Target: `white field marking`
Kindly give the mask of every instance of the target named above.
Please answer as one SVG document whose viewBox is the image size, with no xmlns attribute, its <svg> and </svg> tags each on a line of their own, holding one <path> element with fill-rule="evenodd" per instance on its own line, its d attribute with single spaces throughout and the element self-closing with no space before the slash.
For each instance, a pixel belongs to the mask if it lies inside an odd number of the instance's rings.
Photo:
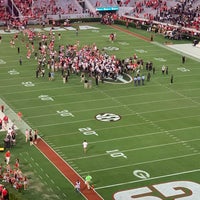
<svg viewBox="0 0 200 200">
<path fill-rule="evenodd" d="M 18 128 L 22 133 L 23 134 L 25 135 L 25 130 L 27 129 L 31 130 L 29 129 L 34 129 L 32 128 L 25 122 L 23 120 L 21 121 L 18 120 L 18 116 L 17 115 L 5 102 L 0 98 L 0 104 L 5 106 L 5 114 L 9 116 L 9 120 L 13 121 Z"/>
<path fill-rule="evenodd" d="M 160 162 L 164 161 L 173 160 L 174 160 L 182 158 L 190 157 L 200 155 L 199 151 L 198 153 L 187 154 L 185 155 L 171 157 L 165 158 L 154 160 L 140 162 L 132 164 L 122 165 L 114 167 L 104 168 L 99 169 L 95 170 L 92 170 L 79 173 L 82 175 L 90 173 L 102 172 L 112 170 L 112 171 L 116 169 L 118 169 L 130 167 L 141 165 Z"/>
<path fill-rule="evenodd" d="M 185 130 L 196 129 L 196 128 L 200 128 L 200 126 L 192 126 L 190 127 L 182 128 L 178 129 L 162 131 L 149 133 L 145 134 L 141 134 L 137 135 L 129 136 L 117 138 L 115 138 L 107 140 L 105 141 L 112 141 L 119 140 L 124 138 L 128 138 L 141 137 L 150 135 L 159 134 L 164 132 L 168 135 L 169 135 L 171 134 L 167 131 L 173 132 Z M 126 127 L 136 126 L 132 124 L 130 125 L 125 125 L 121 126 L 109 127 L 97 129 L 94 129 L 99 132 L 105 130 L 116 129 Z M 76 134 L 76 136 L 78 132 L 72 132 L 68 134 L 64 133 L 66 134 L 56 134 L 48 136 L 45 136 L 45 138 L 48 138 L 61 136 L 70 135 Z M 171 118 L 172 120 L 177 119 L 182 119 L 180 118 Z M 78 147 L 81 144 L 77 144 Z M 55 147 L 58 148 L 58 146 Z M 164 121 L 166 120 L 161 120 Z M 137 123 L 136 125 L 138 125 Z"/>
<path fill-rule="evenodd" d="M 55 183 L 51 178 L 50 180 L 54 185 Z"/>
<path fill-rule="evenodd" d="M 39 175 L 39 177 L 42 181 L 43 179 L 43 177 Z"/>
<path fill-rule="evenodd" d="M 50 163 L 62 174 L 64 178 L 68 180 L 68 182 L 69 182 L 73 185 L 75 184 L 66 176 L 65 176 L 55 164 L 55 163 L 52 162 L 46 155 L 41 152 L 46 159 L 49 160 Z M 55 152 L 55 154 L 59 156 L 63 161 L 64 162 L 69 166 L 67 167 L 71 167 L 69 168 L 77 175 L 77 177 L 83 181 L 85 180 L 78 174 L 80 173 L 78 173 L 72 168 L 69 163 L 71 162 L 67 162 L 61 157 L 56 153 L 57 152 L 53 150 L 55 149 L 52 149 L 53 152 Z M 95 192 L 97 195 L 103 199 L 99 194 Z M 86 197 L 82 194 L 84 197 L 84 198 Z M 48 143 L 47 145 L 49 146 Z M 37 149 L 37 146 L 36 147 Z"/>
<path fill-rule="evenodd" d="M 190 142 L 199 141 L 200 139 L 200 138 L 198 139 L 194 139 L 186 141 L 181 141 L 168 143 L 156 145 L 146 146 L 144 147 L 134 148 L 126 150 L 121 150 L 121 152 L 127 152 L 138 151 L 147 149 L 151 149 L 156 148 L 168 146 L 180 144 L 185 144 L 183 143 Z M 95 158 L 103 156 L 107 156 L 109 154 L 105 153 L 102 153 L 104 154 L 99 154 L 88 156 L 81 157 L 68 159 L 70 161 L 79 160 L 87 158 L 93 158 L 93 157 Z"/>
<path fill-rule="evenodd" d="M 124 96 L 120 96 L 120 98 L 126 98 L 130 96 L 134 96 L 132 97 L 139 96 L 147 96 L 155 94 L 156 95 L 163 94 L 167 94 L 172 92 L 170 91 L 165 91 L 163 92 L 155 92 L 147 93 L 135 94 L 135 93 L 131 95 Z M 45 91 L 41 89 L 39 90 L 35 89 L 31 89 L 31 91 L 23 91 L 10 92 L 4 93 L 5 95 L 14 94 L 21 94 L 37 92 L 43 92 Z M 131 85 L 127 85 L 127 87 L 119 88 L 115 89 L 110 89 L 105 92 L 107 92 L 111 93 L 113 91 L 117 91 L 119 92 L 123 90 L 132 89 L 133 89 L 133 86 Z M 80 95 L 81 93 L 75 94 L 73 92 L 72 94 L 68 94 L 64 95 L 64 94 L 54 96 L 54 97 L 65 96 L 73 96 Z M 195 88 L 193 89 L 184 89 L 179 91 L 196 91 L 200 90 L 199 88 Z M 67 89 L 64 87 L 60 86 L 62 87 L 53 87 L 52 90 L 57 90 L 55 89 L 61 90 L 63 88 Z M 78 86 L 73 86 L 69 88 L 80 88 L 79 84 Z M 94 91 L 90 91 L 92 92 L 87 92 L 87 94 L 94 93 Z M 97 88 L 96 87 L 96 92 L 99 93 L 99 89 Z M 32 100 L 32 98 L 28 98 L 24 100 Z M 158 87 L 158 85 L 154 85 L 156 86 L 150 86 L 153 87 Z M 84 92 L 82 92 L 82 94 L 84 94 L 86 93 Z M 19 86 L 17 85 L 11 85 L 14 86 Z M 15 99 L 15 101 L 13 100 L 15 103 L 16 101 Z M 19 100 L 17 101 L 21 101 L 23 100 Z M 2 86 L 0 86 L 1 87 L 5 88 Z M 6 88 L 7 87 L 9 86 L 5 86 Z M 43 84 L 42 82 L 41 84 Z"/>
<path fill-rule="evenodd" d="M 56 186 L 57 189 L 61 191 L 61 188 L 58 186 Z"/>
<path fill-rule="evenodd" d="M 199 172 L 200 170 L 200 169 L 195 169 L 193 170 L 181 172 L 170 174 L 165 175 L 161 176 L 153 177 L 146 179 L 142 179 L 134 181 L 125 182 L 116 184 L 109 185 L 105 186 L 97 187 L 94 189 L 97 190 L 108 188 L 119 186 L 124 185 L 135 183 L 149 181 L 149 180 L 153 180 L 163 178 L 175 176 L 179 176 L 180 175 L 192 173 Z"/>
<path fill-rule="evenodd" d="M 144 137 L 153 135 L 162 134 L 167 134 L 168 132 L 169 137 L 172 137 L 169 132 L 165 131 L 158 131 L 160 132 L 155 132 L 144 134 L 140 134 L 131 136 L 127 136 L 123 137 L 115 138 L 105 140 L 101 140 L 93 142 L 90 142 L 90 144 L 95 144 L 107 142 L 114 141 L 122 140 L 132 138 Z M 185 130 L 189 130 L 193 129 L 200 128 L 200 126 L 194 126 L 196 127 L 191 127 L 183 128 L 179 129 L 169 130 L 171 132 L 175 132 Z M 69 148 L 83 145 L 81 144 L 77 143 L 79 144 L 68 145 L 60 146 L 61 147 L 57 146 L 55 148 L 56 152 L 58 149 L 65 148 Z M 116 127 L 114 128 L 118 128 L 120 127 Z M 109 129 L 111 128 L 107 128 L 105 129 Z M 180 142 L 179 138 L 178 141 L 179 142 Z"/>
<path fill-rule="evenodd" d="M 121 115 L 119 116 L 125 116 L 142 114 L 154 112 L 167 111 L 185 108 L 194 108 L 198 106 L 195 105 L 182 107 L 178 108 L 164 109 L 155 110 L 151 111 L 139 112 L 136 113 L 132 111 L 128 108 L 127 107 L 133 105 L 139 105 L 137 104 L 131 104 L 127 105 L 120 105 L 104 107 L 91 109 L 87 109 L 75 111 L 69 111 L 72 113 L 77 113 L 84 112 L 93 111 L 101 109 L 107 110 L 105 109 L 115 108 L 126 107 L 126 108 L 123 109 L 127 109 L 127 110 L 132 112 L 131 114 Z M 34 116 L 26 117 L 26 119 L 30 119 L 40 117 L 56 116 L 59 114 L 57 113 L 54 113 L 50 114 L 38 115 Z M 149 104 L 152 102 L 148 102 L 145 104 Z M 116 100 L 115 102 L 117 102 Z M 149 119 L 148 120 L 149 122 Z"/>
<path fill-rule="evenodd" d="M 63 196 L 67 197 L 65 193 L 63 193 Z"/>
<path fill-rule="evenodd" d="M 196 101 L 192 98 L 185 95 L 179 92 L 173 90 L 172 88 L 165 85 L 163 86 L 168 89 L 168 90 L 173 92 L 177 95 L 184 98 L 188 99 L 189 101 L 194 103 L 195 104 L 200 105 L 200 102 Z M 194 152 L 195 151 L 197 150 L 190 145 L 188 144 L 187 143 L 186 147 Z M 175 136 L 171 133 L 169 134 L 174 136 L 173 139 L 175 140 L 179 139 L 179 138 Z M 161 83 L 160 85 L 162 85 Z M 180 140 L 181 142 L 181 139 Z"/>
<path fill-rule="evenodd" d="M 53 192 L 53 189 L 51 188 L 48 189 L 50 190 L 48 191 Z M 57 195 L 56 194 L 56 196 L 57 196 Z"/>
<path fill-rule="evenodd" d="M 188 56 L 192 59 L 196 61 L 200 62 L 200 59 L 194 55 L 193 54 L 189 54 L 187 51 L 183 51 L 183 49 L 174 49 L 172 46 L 174 45 L 166 45 L 160 44 L 157 42 L 153 42 L 153 44 L 154 44 L 168 50 L 170 50 L 170 51 L 180 55 L 184 55 Z M 192 44 L 191 45 L 192 47 Z"/>
<path fill-rule="evenodd" d="M 38 168 L 39 166 L 39 165 L 36 161 L 35 164 Z"/>
<path fill-rule="evenodd" d="M 188 108 L 194 108 L 199 106 L 184 106 L 186 107 L 182 107 L 170 109 L 162 109 L 150 111 L 147 112 L 133 113 L 122 115 L 121 115 L 122 117 L 127 116 L 131 116 L 135 115 L 135 114 L 139 116 L 139 114 L 142 114 L 153 113 L 167 111 L 178 110 Z M 95 119 L 84 119 L 82 120 L 70 121 L 58 123 L 47 124 L 41 125 L 36 126 L 39 127 L 48 127 L 60 125 L 67 124 L 72 124 L 76 123 L 85 122 L 95 121 Z M 154 123 L 162 121 L 167 121 L 165 120 L 160 120 L 156 121 L 149 121 L 148 123 L 154 124 Z M 133 124 L 133 126 L 135 125 L 139 125 L 146 124 L 146 122 L 141 122 L 143 123 Z M 169 122 L 172 119 L 168 119 Z M 182 117 L 185 118 L 189 118 L 187 117 Z M 198 114 L 197 116 L 199 116 Z M 195 117 L 194 115 L 193 117 Z M 178 117 L 177 119 L 179 119 Z M 143 119 L 144 121 L 144 118 Z"/>
</svg>

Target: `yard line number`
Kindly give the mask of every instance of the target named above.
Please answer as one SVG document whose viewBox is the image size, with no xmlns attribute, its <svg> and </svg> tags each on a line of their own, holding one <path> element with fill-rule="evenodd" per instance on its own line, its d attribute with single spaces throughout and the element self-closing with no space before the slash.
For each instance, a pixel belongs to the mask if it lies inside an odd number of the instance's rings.
<svg viewBox="0 0 200 200">
<path fill-rule="evenodd" d="M 48 95 L 41 95 L 37 97 L 43 101 L 54 101 L 54 99 Z"/>
<path fill-rule="evenodd" d="M 58 114 L 63 117 L 68 117 L 69 116 L 74 117 L 74 115 L 70 112 L 67 110 L 63 110 L 61 111 L 57 111 Z"/>
<path fill-rule="evenodd" d="M 94 135 L 98 136 L 98 134 L 89 127 L 85 127 L 87 128 L 79 128 L 78 130 L 83 134 L 87 136 L 90 135 Z"/>
<path fill-rule="evenodd" d="M 110 156 L 114 158 L 118 157 L 122 157 L 127 158 L 127 156 L 123 153 L 121 152 L 117 149 L 113 150 L 107 151 L 105 152 L 108 153 Z"/>
<path fill-rule="evenodd" d="M 23 85 L 26 87 L 34 87 L 35 85 L 35 84 L 29 81 L 30 82 L 22 82 L 22 86 Z"/>
</svg>

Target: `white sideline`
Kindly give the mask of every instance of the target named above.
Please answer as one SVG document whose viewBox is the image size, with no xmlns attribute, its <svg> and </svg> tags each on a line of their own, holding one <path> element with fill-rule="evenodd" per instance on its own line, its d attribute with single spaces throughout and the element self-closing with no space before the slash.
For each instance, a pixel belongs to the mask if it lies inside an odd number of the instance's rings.
<svg viewBox="0 0 200 200">
<path fill-rule="evenodd" d="M 16 129 L 19 129 L 25 136 L 25 130 L 28 129 L 32 129 L 29 125 L 22 120 L 20 121 L 19 122 L 17 114 L 4 102 L 0 97 L 0 105 L 4 105 L 4 109 L 5 107 L 4 112 L 5 113 L 4 115 L 1 111 L 0 114 L 0 118 L 2 119 L 5 114 L 8 116 L 9 120 L 9 124 L 7 126 L 8 128 L 12 126 L 14 122 L 14 124 Z M 1 130 L 5 131 L 7 130 L 3 129 Z"/>
</svg>

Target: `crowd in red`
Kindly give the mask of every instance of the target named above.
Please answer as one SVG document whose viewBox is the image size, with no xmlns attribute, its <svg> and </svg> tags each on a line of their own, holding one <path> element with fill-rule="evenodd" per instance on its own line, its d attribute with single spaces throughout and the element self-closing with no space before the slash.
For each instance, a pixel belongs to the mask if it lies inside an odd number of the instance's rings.
<svg viewBox="0 0 200 200">
<path fill-rule="evenodd" d="M 199 31 L 200 17 L 200 6 L 192 6 L 195 2 L 195 4 L 200 0 L 187 0 L 174 2 L 173 6 L 170 6 L 168 1 L 156 0 L 139 0 L 134 2 L 134 5 L 131 0 L 121 1 L 123 0 L 118 0 L 117 2 L 119 6 L 123 7 L 124 6 L 128 6 L 132 7 L 132 11 L 126 14 L 136 17 L 141 17 L 148 20 L 153 20 L 161 22 L 168 23 L 175 25 L 179 25 L 184 27 L 193 28 Z M 14 0 L 14 4 L 20 12 L 23 17 L 20 22 L 13 19 L 13 13 L 8 13 L 4 6 L 0 6 L 0 19 L 6 21 L 10 20 L 14 26 L 14 27 L 22 25 L 26 25 L 29 19 L 40 19 L 48 14 L 53 15 L 58 14 L 62 15 L 63 14 L 70 14 L 79 12 L 74 5 L 70 2 L 63 7 L 58 5 L 55 0 L 46 1 L 44 0 L 38 1 L 40 0 L 31 1 L 33 0 Z M 93 7 L 98 7 L 103 6 L 103 2 L 101 0 L 97 0 Z M 114 6 L 114 1 L 110 0 L 106 0 L 107 6 Z M 146 8 L 150 8 L 147 13 Z"/>
<path fill-rule="evenodd" d="M 136 1 L 134 5 L 131 5 L 133 8 L 132 12 L 128 14 L 135 16 L 133 17 L 141 17 L 141 13 L 143 14 L 143 18 L 145 19 L 158 21 L 160 22 L 169 23 L 174 25 L 178 25 L 199 30 L 200 18 L 200 6 L 195 6 L 199 0 L 192 0 L 176 1 L 170 6 L 168 1 L 156 0 L 138 0 L 140 1 Z M 130 0 L 128 0 L 124 2 L 125 6 L 127 6 L 130 2 Z M 151 8 L 151 11 L 145 12 L 147 8 Z"/>
</svg>

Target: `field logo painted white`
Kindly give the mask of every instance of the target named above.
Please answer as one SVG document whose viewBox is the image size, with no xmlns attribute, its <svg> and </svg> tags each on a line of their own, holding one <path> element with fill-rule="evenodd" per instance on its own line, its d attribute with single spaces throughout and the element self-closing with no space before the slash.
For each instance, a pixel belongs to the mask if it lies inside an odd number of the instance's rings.
<svg viewBox="0 0 200 200">
<path fill-rule="evenodd" d="M 183 67 L 181 67 L 179 68 L 176 69 L 182 72 L 189 72 L 190 70 Z"/>
<path fill-rule="evenodd" d="M 105 152 L 108 153 L 110 156 L 114 158 L 121 157 L 127 158 L 127 156 L 123 153 L 121 152 L 117 149 L 113 150 L 107 151 Z"/>
<path fill-rule="evenodd" d="M 111 113 L 103 113 L 96 115 L 96 119 L 100 121 L 107 122 L 114 122 L 120 120 L 121 118 L 119 115 Z"/>
<path fill-rule="evenodd" d="M 4 60 L 0 59 L 0 64 L 6 64 L 6 62 Z"/>
<path fill-rule="evenodd" d="M 89 127 L 85 127 L 87 128 L 79 128 L 78 130 L 83 134 L 87 136 L 90 135 L 94 135 L 98 136 L 98 134 Z"/>
<path fill-rule="evenodd" d="M 134 170 L 133 173 L 133 175 L 141 179 L 146 179 L 150 178 L 149 172 L 148 174 L 146 171 L 140 170 Z"/>
<path fill-rule="evenodd" d="M 34 87 L 35 85 L 35 84 L 29 81 L 30 82 L 22 82 L 22 86 L 23 85 L 26 87 Z"/>
<path fill-rule="evenodd" d="M 21 74 L 19 72 L 14 69 L 11 70 L 7 72 L 11 75 L 16 75 Z"/>
<path fill-rule="evenodd" d="M 163 197 L 172 199 L 177 200 L 199 200 L 200 198 L 200 184 L 198 183 L 193 182 L 189 181 L 174 181 L 172 182 L 164 183 L 153 185 L 149 187 L 144 187 L 133 189 L 118 192 L 113 195 L 114 199 L 115 200 L 163 200 Z M 155 196 L 155 192 L 160 194 L 160 196 Z"/>
<path fill-rule="evenodd" d="M 43 101 L 53 101 L 55 100 L 51 97 L 47 95 L 41 95 L 37 97 Z"/>
<path fill-rule="evenodd" d="M 165 62 L 167 61 L 163 58 L 155 58 L 153 59 L 161 62 Z"/>
<path fill-rule="evenodd" d="M 69 116 L 74 117 L 74 115 L 70 112 L 67 110 L 63 110 L 61 111 L 57 111 L 58 114 L 62 117 L 68 117 Z"/>
</svg>

